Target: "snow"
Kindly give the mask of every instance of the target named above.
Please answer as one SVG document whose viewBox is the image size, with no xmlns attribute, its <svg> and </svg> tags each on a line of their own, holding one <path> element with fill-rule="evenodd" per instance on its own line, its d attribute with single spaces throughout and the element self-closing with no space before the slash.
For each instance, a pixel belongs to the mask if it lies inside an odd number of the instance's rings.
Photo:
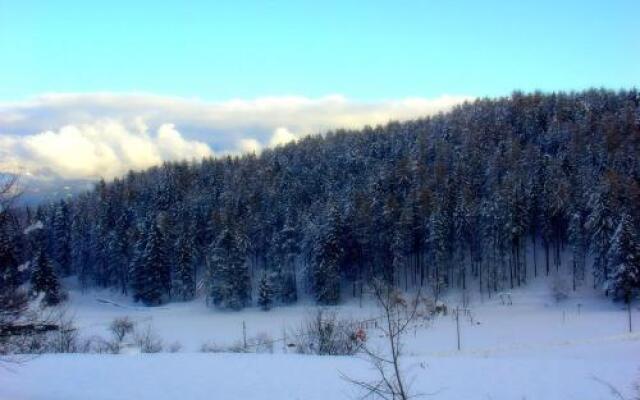
<svg viewBox="0 0 640 400">
<path fill-rule="evenodd" d="M 18 266 L 18 271 L 22 273 L 29 270 L 31 262 L 26 262 Z"/>
<path fill-rule="evenodd" d="M 40 230 L 44 228 L 44 226 L 42 222 L 40 221 L 36 221 L 36 222 L 24 229 L 23 234 L 27 235 L 34 231 Z"/>
<path fill-rule="evenodd" d="M 259 399 L 344 399 L 357 397 L 360 392 L 341 378 L 341 373 L 358 378 L 374 377 L 366 362 L 357 357 L 307 356 L 283 353 L 285 346 L 276 345 L 274 354 L 203 354 L 196 351 L 205 341 L 228 345 L 241 339 L 244 320 L 249 338 L 263 331 L 275 339 L 292 332 L 312 309 L 311 305 L 277 307 L 267 313 L 254 308 L 239 312 L 224 312 L 208 309 L 201 300 L 152 308 L 140 307 L 126 298 L 109 292 L 80 293 L 72 290 L 68 313 L 74 315 L 83 335 L 99 334 L 105 336 L 108 324 L 114 317 L 129 316 L 142 326 L 150 324 L 167 343 L 178 341 L 184 345 L 184 352 L 175 354 L 140 354 L 133 352 L 123 355 L 45 355 L 7 370 L 0 369 L 0 399 L 59 400 L 88 399 L 201 399 L 224 398 Z M 480 299 L 478 293 L 469 305 L 474 321 L 461 314 L 460 321 L 462 351 L 456 351 L 456 323 L 451 314 L 418 324 L 406 337 L 404 367 L 412 378 L 414 392 L 436 393 L 434 399 L 609 399 L 613 397 L 603 381 L 608 382 L 630 398 L 634 395 L 632 383 L 640 377 L 640 333 L 628 333 L 626 313 L 623 306 L 586 289 L 557 305 L 553 300 L 546 280 L 538 280 L 526 288 L 512 291 L 513 306 L 503 305 L 498 297 Z M 341 315 L 364 320 L 379 312 L 368 302 L 361 309 L 355 300 L 335 309 Z M 455 309 L 459 295 L 453 294 L 443 301 Z M 382 340 L 374 330 L 369 335 L 374 345 Z M 634 325 L 640 328 L 640 312 L 634 309 Z"/>
<path fill-rule="evenodd" d="M 364 361 L 351 357 L 332 357 L 273 354 L 212 354 L 185 353 L 181 354 L 130 355 L 49 355 L 38 358 L 9 372 L 0 374 L 0 399 L 58 400 L 89 399 L 97 400 L 134 399 L 247 399 L 343 399 L 356 397 L 360 392 L 340 378 L 340 373 L 360 378 L 370 377 L 371 373 Z M 410 357 L 405 360 L 405 365 L 414 378 L 412 387 L 416 393 L 437 393 L 435 399 L 540 399 L 545 400 L 564 399 L 610 399 L 607 387 L 594 380 L 595 376 L 616 386 L 624 393 L 631 393 L 629 383 L 636 377 L 637 359 L 629 355 L 630 350 L 640 355 L 640 347 L 636 341 L 631 346 L 616 344 L 593 348 L 586 357 L 559 357 L 549 352 L 543 352 L 535 356 L 505 357 L 460 356 Z"/>
</svg>

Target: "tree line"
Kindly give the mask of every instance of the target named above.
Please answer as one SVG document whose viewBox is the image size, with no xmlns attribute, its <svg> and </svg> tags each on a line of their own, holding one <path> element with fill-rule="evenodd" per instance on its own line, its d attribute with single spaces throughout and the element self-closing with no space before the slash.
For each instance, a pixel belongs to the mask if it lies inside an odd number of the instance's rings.
<svg viewBox="0 0 640 400">
<path fill-rule="evenodd" d="M 96 184 L 95 189 L 69 199 L 33 208 L 13 207 L 0 210 L 0 263 L 3 285 L 15 286 L 31 278 L 35 290 L 47 293 L 57 278 L 75 275 L 84 287 L 113 287 L 148 305 L 194 298 L 199 291 L 215 307 L 236 309 L 255 304 L 265 307 L 296 302 L 301 295 L 311 294 L 319 304 L 336 304 L 345 296 L 360 296 L 366 284 L 376 278 L 402 289 L 426 287 L 436 296 L 448 289 L 476 290 L 488 295 L 525 284 L 534 277 L 568 269 L 573 289 L 588 283 L 629 302 L 640 286 L 640 95 L 636 89 L 616 91 L 594 89 L 568 93 L 514 93 L 508 97 L 470 101 L 436 116 L 356 130 L 336 130 L 255 154 L 169 163 Z M 38 223 L 41 227 L 28 235 L 23 233 Z"/>
</svg>

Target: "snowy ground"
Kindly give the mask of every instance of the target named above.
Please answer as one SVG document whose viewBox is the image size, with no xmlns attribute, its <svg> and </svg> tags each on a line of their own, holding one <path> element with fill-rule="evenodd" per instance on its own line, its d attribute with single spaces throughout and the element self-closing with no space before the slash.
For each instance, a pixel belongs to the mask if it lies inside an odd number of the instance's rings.
<svg viewBox="0 0 640 400">
<path fill-rule="evenodd" d="M 214 311 L 205 307 L 201 301 L 169 305 L 157 308 L 138 307 L 128 300 L 107 292 L 81 294 L 72 291 L 68 312 L 74 315 L 83 335 L 106 334 L 106 326 L 115 317 L 128 315 L 142 326 L 150 324 L 166 342 L 180 341 L 184 349 L 182 353 L 146 355 L 45 355 L 9 369 L 0 369 L 0 400 L 141 399 L 223 399 L 326 399 L 357 398 L 360 393 L 340 378 L 340 372 L 355 377 L 373 376 L 365 362 L 355 357 L 326 357 L 283 354 L 284 346 L 276 345 L 275 354 L 204 354 L 196 352 L 203 343 L 212 341 L 226 346 L 241 339 L 243 320 L 249 337 L 263 332 L 275 338 L 292 331 L 300 324 L 312 306 L 281 307 L 266 313 L 253 308 L 239 313 Z M 474 322 L 462 321 L 462 351 L 456 349 L 455 322 L 451 316 L 439 317 L 430 324 L 413 329 L 406 339 L 406 356 L 404 363 L 416 392 L 437 393 L 433 399 L 595 399 L 611 399 L 615 398 L 600 380 L 610 383 L 631 399 L 633 393 L 632 382 L 640 378 L 640 333 L 627 333 L 627 314 L 621 307 L 588 291 L 578 294 L 557 306 L 551 298 L 546 283 L 542 280 L 525 289 L 513 292 L 513 306 L 504 306 L 498 299 L 474 298 L 471 306 Z M 361 307 L 355 302 L 336 308 L 340 315 L 363 319 L 378 313 L 372 305 Z M 640 331 L 640 311 L 634 312 L 634 324 Z M 452 294 L 447 303 L 455 306 L 458 296 Z M 370 332 L 373 341 L 379 340 L 374 332 Z"/>
</svg>

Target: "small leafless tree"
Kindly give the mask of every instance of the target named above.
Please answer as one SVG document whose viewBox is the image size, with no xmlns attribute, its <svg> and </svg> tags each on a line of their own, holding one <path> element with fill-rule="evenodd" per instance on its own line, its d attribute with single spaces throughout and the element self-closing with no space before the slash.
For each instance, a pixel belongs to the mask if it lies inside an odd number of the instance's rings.
<svg viewBox="0 0 640 400">
<path fill-rule="evenodd" d="M 158 353 L 163 351 L 164 345 L 163 341 L 157 335 L 151 326 L 152 325 L 147 325 L 145 329 L 138 332 L 135 336 L 135 342 L 138 347 L 142 353 Z"/>
<path fill-rule="evenodd" d="M 112 340 L 109 342 L 111 349 L 110 351 L 115 354 L 119 354 L 121 351 L 123 346 L 123 342 L 126 336 L 133 334 L 135 327 L 135 323 L 130 318 L 125 316 L 126 317 L 119 317 L 114 319 L 109 326 L 109 329 L 112 335 Z"/>
<path fill-rule="evenodd" d="M 117 342 L 122 342 L 127 335 L 133 333 L 135 324 L 130 318 L 125 316 L 114 319 L 110 324 L 109 329 L 112 334 L 114 338 Z"/>
<path fill-rule="evenodd" d="M 382 311 L 382 321 L 379 326 L 385 339 L 385 350 L 373 350 L 369 345 L 365 345 L 363 349 L 367 361 L 372 365 L 378 376 L 376 380 L 370 381 L 354 379 L 343 375 L 344 379 L 366 391 L 363 397 L 377 397 L 387 400 L 406 400 L 417 396 L 410 394 L 407 379 L 403 372 L 401 362 L 403 346 L 402 338 L 418 314 L 418 307 L 423 303 L 419 291 L 414 298 L 408 300 L 403 297 L 399 291 L 381 280 L 375 280 L 371 285 L 373 295 Z"/>
</svg>

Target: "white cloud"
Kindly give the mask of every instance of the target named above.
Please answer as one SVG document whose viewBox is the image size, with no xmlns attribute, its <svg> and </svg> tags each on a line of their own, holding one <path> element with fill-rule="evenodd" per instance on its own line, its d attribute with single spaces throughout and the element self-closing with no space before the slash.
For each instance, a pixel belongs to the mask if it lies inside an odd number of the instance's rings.
<svg viewBox="0 0 640 400">
<path fill-rule="evenodd" d="M 21 170 L 33 176 L 51 173 L 69 179 L 93 178 L 100 177 L 111 178 L 124 174 L 130 169 L 142 169 L 158 164 L 164 160 L 197 159 L 214 154 L 207 144 L 198 141 L 187 140 L 170 124 L 164 124 L 159 127 L 155 135 L 148 134 L 146 130 L 136 129 L 114 120 L 100 120 L 91 124 L 67 125 L 56 131 L 46 131 L 32 135 L 18 136 L 0 136 L 0 170 Z"/>
<path fill-rule="evenodd" d="M 196 159 L 216 153 L 259 152 L 262 148 L 287 143 L 308 134 L 320 133 L 337 128 L 360 128 L 365 125 L 383 124 L 391 120 L 403 120 L 421 117 L 444 111 L 470 98 L 465 96 L 444 96 L 433 99 L 413 98 L 372 102 L 353 101 L 339 95 L 312 98 L 291 96 L 212 102 L 144 94 L 89 93 L 85 94 L 48 94 L 24 102 L 0 104 L 0 170 L 20 168 L 35 173 L 46 171 L 67 178 L 113 177 L 132 169 L 145 168 L 165 160 Z"/>
<path fill-rule="evenodd" d="M 174 124 L 164 124 L 159 127 L 157 134 L 157 146 L 160 153 L 160 159 L 165 160 L 194 159 L 198 160 L 212 155 L 212 151 L 208 145 L 202 142 L 196 141 L 187 141 L 182 136 L 175 128 Z"/>
<path fill-rule="evenodd" d="M 242 153 L 256 153 L 256 154 L 260 153 L 262 149 L 262 145 L 258 141 L 254 139 L 249 138 L 247 139 L 241 139 L 239 142 L 239 151 Z"/>
<path fill-rule="evenodd" d="M 297 136 L 292 133 L 285 127 L 280 127 L 275 130 L 268 144 L 273 147 L 280 145 L 283 145 L 296 140 Z"/>
</svg>

